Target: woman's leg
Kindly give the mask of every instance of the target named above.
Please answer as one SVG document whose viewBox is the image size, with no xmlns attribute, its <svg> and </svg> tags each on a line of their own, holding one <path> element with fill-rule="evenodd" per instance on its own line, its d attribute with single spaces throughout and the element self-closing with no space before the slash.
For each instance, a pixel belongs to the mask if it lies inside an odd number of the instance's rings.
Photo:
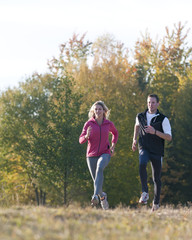
<svg viewBox="0 0 192 240">
<path fill-rule="evenodd" d="M 102 154 L 99 158 L 97 162 L 97 166 L 96 171 L 94 185 L 94 195 L 100 195 L 101 198 L 103 195 L 102 189 L 104 177 L 103 172 L 105 168 L 108 164 L 110 160 L 111 157 L 110 154 Z"/>
<path fill-rule="evenodd" d="M 95 180 L 96 170 L 97 166 L 97 162 L 99 158 L 100 157 L 87 157 L 87 162 L 88 168 L 90 172 L 91 176 L 93 180 L 94 183 Z"/>
</svg>

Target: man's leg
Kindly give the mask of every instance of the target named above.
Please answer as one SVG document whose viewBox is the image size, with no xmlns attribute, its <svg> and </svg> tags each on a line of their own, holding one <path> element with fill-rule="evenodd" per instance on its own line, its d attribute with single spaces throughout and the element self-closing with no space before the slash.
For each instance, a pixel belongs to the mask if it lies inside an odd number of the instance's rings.
<svg viewBox="0 0 192 240">
<path fill-rule="evenodd" d="M 141 182 L 142 188 L 142 192 L 144 192 L 148 193 L 147 178 L 147 169 L 146 169 L 148 161 L 149 161 L 149 154 L 147 150 L 141 149 L 139 152 L 139 171 Z"/>
<path fill-rule="evenodd" d="M 153 203 L 155 204 L 159 204 L 160 200 L 161 186 L 161 177 L 162 161 L 162 157 L 160 156 L 156 156 L 158 155 L 151 154 L 150 160 L 151 159 L 152 174 L 154 185 L 154 199 Z"/>
</svg>

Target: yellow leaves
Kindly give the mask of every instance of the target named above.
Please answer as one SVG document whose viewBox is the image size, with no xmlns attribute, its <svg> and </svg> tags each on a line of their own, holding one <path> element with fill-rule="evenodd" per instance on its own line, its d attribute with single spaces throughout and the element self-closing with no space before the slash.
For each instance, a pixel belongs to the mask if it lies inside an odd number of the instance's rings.
<svg viewBox="0 0 192 240">
<path fill-rule="evenodd" d="M 179 80 L 179 84 L 178 93 L 186 89 L 188 84 L 191 86 L 192 84 L 192 70 L 190 69 L 187 70 L 187 75 L 185 76 L 182 75 L 177 72 L 176 75 L 177 76 Z"/>
</svg>

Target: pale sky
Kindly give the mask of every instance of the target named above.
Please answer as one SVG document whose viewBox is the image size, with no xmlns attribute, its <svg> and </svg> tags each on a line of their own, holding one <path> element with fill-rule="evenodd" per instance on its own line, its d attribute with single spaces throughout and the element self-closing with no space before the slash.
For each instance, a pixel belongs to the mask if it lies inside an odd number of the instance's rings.
<svg viewBox="0 0 192 240">
<path fill-rule="evenodd" d="M 24 81 L 35 72 L 44 73 L 48 71 L 47 64 L 47 60 L 59 55 L 59 45 L 65 42 L 75 33 L 80 34 L 86 33 L 86 39 L 92 41 L 106 33 L 112 34 L 118 40 L 124 43 L 130 50 L 134 48 L 136 41 L 147 31 L 154 41 L 162 39 L 165 34 L 165 28 L 167 25 L 169 29 L 173 29 L 174 25 L 181 21 L 182 25 L 186 24 L 186 30 L 190 28 L 187 40 L 190 46 L 192 46 L 192 0 L 95 0 L 97 1 L 86 0 L 0 0 L 0 91 L 4 91 L 9 87 L 17 87 L 19 82 Z"/>
</svg>

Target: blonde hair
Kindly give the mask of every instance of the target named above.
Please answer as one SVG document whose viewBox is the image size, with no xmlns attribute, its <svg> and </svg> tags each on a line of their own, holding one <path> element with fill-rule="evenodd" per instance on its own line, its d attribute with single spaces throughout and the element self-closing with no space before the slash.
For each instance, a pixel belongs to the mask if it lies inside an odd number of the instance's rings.
<svg viewBox="0 0 192 240">
<path fill-rule="evenodd" d="M 93 117 L 94 118 L 95 118 L 94 109 L 95 105 L 98 105 L 102 106 L 102 107 L 104 111 L 104 118 L 108 119 L 110 114 L 110 111 L 107 107 L 103 101 L 99 100 L 100 101 L 96 101 L 92 106 L 89 111 L 88 115 L 89 119 Z"/>
</svg>

